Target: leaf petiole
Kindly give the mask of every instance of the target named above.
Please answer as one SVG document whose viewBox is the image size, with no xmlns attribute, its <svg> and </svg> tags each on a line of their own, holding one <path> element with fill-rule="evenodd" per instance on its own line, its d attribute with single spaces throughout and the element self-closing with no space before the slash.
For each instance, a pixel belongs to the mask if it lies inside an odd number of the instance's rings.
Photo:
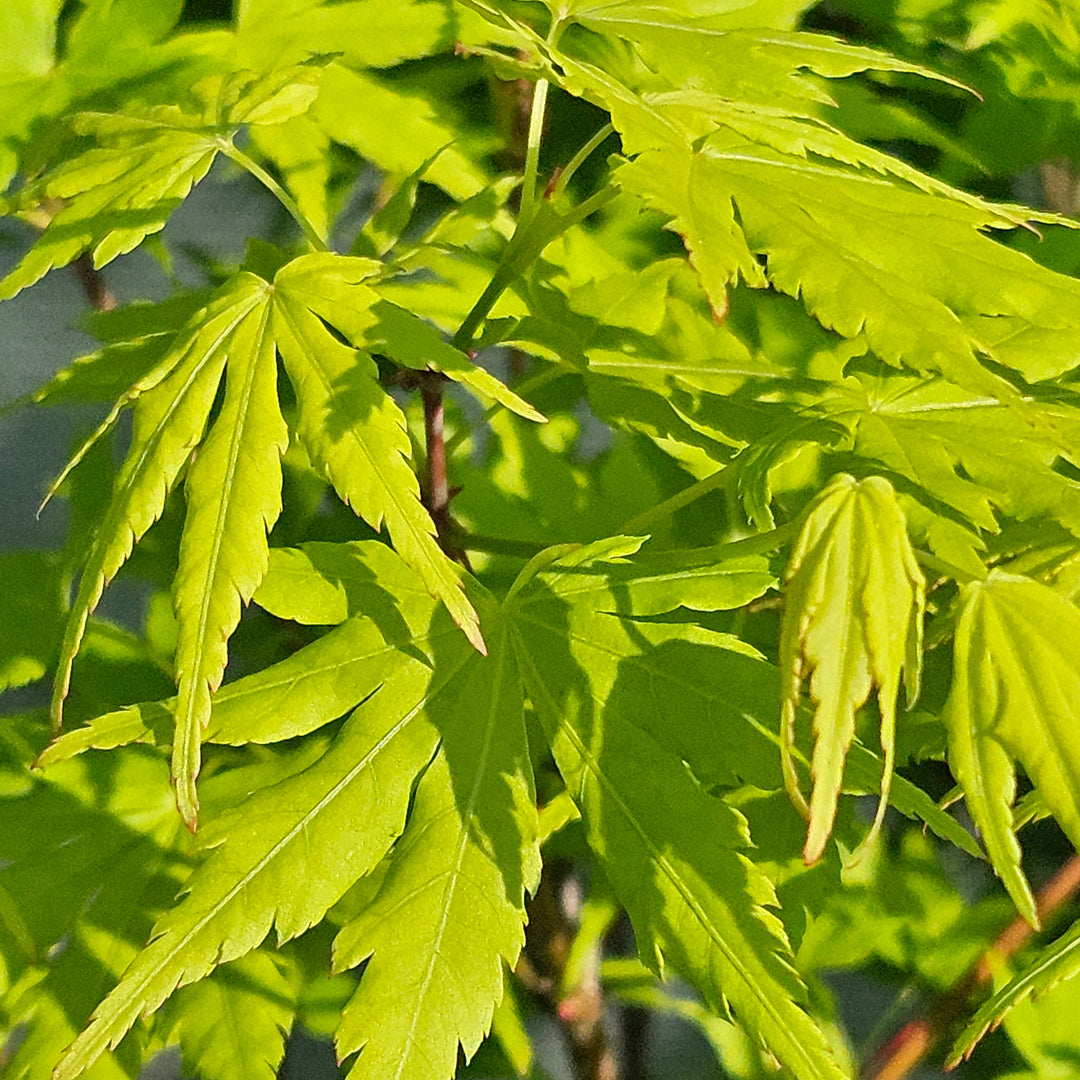
<svg viewBox="0 0 1080 1080">
<path fill-rule="evenodd" d="M 581 166 L 592 154 L 615 130 L 611 123 L 607 123 L 600 129 L 581 147 L 559 175 L 551 191 L 551 197 L 554 201 L 563 194 L 569 182 Z"/>
<path fill-rule="evenodd" d="M 295 200 L 265 169 L 230 141 L 222 140 L 221 145 L 222 152 L 231 160 L 260 181 L 278 200 L 300 226 L 308 242 L 316 252 L 329 252 L 328 245 L 301 209 Z"/>
<path fill-rule="evenodd" d="M 530 112 L 519 221 L 526 225 L 530 223 L 535 210 L 537 195 L 539 155 L 546 109 L 549 81 L 542 78 L 535 83 Z M 546 42 L 550 46 L 555 47 L 566 25 L 558 18 L 553 21 Z"/>
</svg>

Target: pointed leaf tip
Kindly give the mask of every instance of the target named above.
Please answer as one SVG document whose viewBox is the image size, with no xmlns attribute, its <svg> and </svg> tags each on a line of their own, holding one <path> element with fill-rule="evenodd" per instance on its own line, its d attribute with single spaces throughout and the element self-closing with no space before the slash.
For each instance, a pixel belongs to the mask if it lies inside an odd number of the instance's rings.
<svg viewBox="0 0 1080 1080">
<path fill-rule="evenodd" d="M 961 785 L 972 817 L 981 832 L 990 860 L 1021 914 L 1036 928 L 1039 924 L 1034 898 L 1021 866 L 1021 850 L 1015 834 L 1012 808 L 1016 790 L 1014 761 L 1018 761 L 1075 848 L 1080 849 L 1080 740 L 1075 736 L 1080 723 L 1080 673 L 1075 660 L 1080 648 L 1080 609 L 1049 587 L 1025 577 L 994 570 L 985 581 L 974 581 L 962 587 L 954 647 L 953 682 L 942 716 L 947 731 L 949 764 Z"/>
<path fill-rule="evenodd" d="M 803 857 L 808 866 L 821 858 L 832 832 L 847 754 L 855 735 L 855 715 L 876 687 L 880 718 L 880 738 L 885 758 L 878 815 L 864 844 L 872 842 L 882 824 L 893 772 L 897 697 L 902 673 L 921 662 L 921 627 L 926 587 L 908 538 L 905 518 L 889 482 L 877 476 L 860 481 L 842 473 L 834 478 L 808 507 L 786 574 L 788 584 L 781 633 L 780 666 L 783 673 L 782 760 L 785 783 L 794 804 L 809 817 Z M 808 677 L 814 707 L 811 773 L 813 785 L 808 807 L 800 789 L 793 754 L 802 682 Z M 918 685 L 912 674 L 907 685 Z"/>
</svg>

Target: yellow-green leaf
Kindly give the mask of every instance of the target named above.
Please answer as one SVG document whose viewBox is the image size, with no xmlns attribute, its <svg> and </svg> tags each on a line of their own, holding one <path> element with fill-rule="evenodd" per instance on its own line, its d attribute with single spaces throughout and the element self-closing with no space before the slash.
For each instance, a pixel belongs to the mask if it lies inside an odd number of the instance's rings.
<svg viewBox="0 0 1080 1080">
<path fill-rule="evenodd" d="M 887 803 L 893 766 L 897 699 L 902 672 L 910 704 L 918 696 L 925 583 L 908 540 L 904 516 L 889 482 L 876 476 L 860 482 L 843 473 L 834 478 L 810 505 L 789 564 L 780 651 L 784 685 L 782 712 L 782 749 L 785 779 L 791 798 L 810 818 L 804 857 L 809 864 L 821 856 L 834 822 L 846 756 L 854 735 L 856 714 L 875 687 L 881 720 L 880 736 L 885 762 L 875 831 L 880 825 Z M 802 794 L 792 756 L 802 683 L 808 676 L 815 709 L 813 725 L 815 738 L 811 767 L 813 790 L 808 806 Z"/>
<path fill-rule="evenodd" d="M 173 747 L 173 772 L 179 808 L 188 825 L 195 826 L 198 804 L 194 783 L 199 767 L 202 736 L 210 714 L 211 696 L 220 684 L 227 660 L 227 640 L 239 621 L 241 604 L 246 604 L 265 575 L 268 560 L 267 534 L 280 513 L 281 459 L 289 437 L 277 402 L 277 365 L 273 341 L 267 333 L 269 306 L 264 302 L 254 307 L 236 327 L 231 343 L 224 401 L 220 412 L 186 479 L 188 508 L 174 589 L 179 631 L 175 663 L 179 692 L 175 710 L 176 730 Z M 258 297 L 266 293 L 266 283 L 251 275 L 240 275 L 238 289 Z"/>
<path fill-rule="evenodd" d="M 963 586 L 955 639 L 953 684 L 942 716 L 948 731 L 950 764 L 963 789 L 971 816 L 980 830 L 992 863 L 1024 918 L 1037 927 L 1038 919 L 1030 888 L 1020 866 L 1020 849 L 1015 835 L 1012 810 L 1015 793 L 1014 761 L 1018 761 L 1075 847 L 1080 847 L 1080 622 L 1079 609 L 1049 587 L 1021 576 L 995 571 L 987 579 Z"/>
</svg>

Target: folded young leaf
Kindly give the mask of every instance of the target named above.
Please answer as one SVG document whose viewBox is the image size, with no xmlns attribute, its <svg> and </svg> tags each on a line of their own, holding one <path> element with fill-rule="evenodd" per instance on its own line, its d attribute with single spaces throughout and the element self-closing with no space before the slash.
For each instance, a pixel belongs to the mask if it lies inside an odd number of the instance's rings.
<svg viewBox="0 0 1080 1080">
<path fill-rule="evenodd" d="M 1016 786 L 1013 760 L 1018 761 L 1073 845 L 1080 848 L 1080 740 L 1076 735 L 1080 721 L 1080 672 L 1076 660 L 1080 646 L 1080 610 L 1046 585 L 1000 571 L 993 571 L 987 580 L 968 583 L 961 591 L 954 647 L 953 683 L 942 717 L 948 732 L 949 764 L 962 787 L 969 810 L 982 835 L 990 860 L 1021 914 L 1035 927 L 1039 922 L 1031 890 L 1022 871 L 1012 815 Z"/>
<path fill-rule="evenodd" d="M 767 909 L 777 901 L 768 880 L 743 854 L 749 841 L 742 816 L 701 788 L 697 775 L 728 782 L 747 769 L 761 782 L 764 770 L 780 783 L 774 745 L 767 736 L 761 742 L 773 753 L 758 759 L 747 750 L 755 741 L 725 731 L 722 709 L 754 729 L 753 715 L 712 689 L 720 679 L 736 698 L 755 695 L 754 682 L 710 671 L 713 657 L 757 666 L 753 660 L 718 648 L 718 638 L 690 628 L 633 622 L 603 612 L 623 610 L 636 591 L 632 580 L 606 581 L 604 566 L 555 567 L 542 572 L 512 600 L 512 640 L 527 692 L 539 715 L 571 795 L 581 808 L 590 842 L 620 900 L 632 918 L 642 959 L 659 973 L 669 964 L 699 988 L 714 1011 L 729 1003 L 742 1021 L 797 1078 L 844 1077 L 815 1021 L 805 1010 L 806 992 L 792 966 L 790 950 L 777 918 Z M 640 585 L 645 598 L 652 590 L 647 571 Z M 681 662 L 673 652 L 691 651 Z"/>
<path fill-rule="evenodd" d="M 782 743 L 785 783 L 794 802 L 810 818 L 804 856 L 808 864 L 818 860 L 832 831 L 847 753 L 854 736 L 856 713 L 876 686 L 884 764 L 879 806 L 871 836 L 875 835 L 883 821 L 893 771 L 897 696 L 902 672 L 909 704 L 918 697 L 925 584 L 908 539 L 906 523 L 890 484 L 877 476 L 860 482 L 842 473 L 830 482 L 808 508 L 788 569 L 779 661 L 783 676 Z M 813 725 L 815 738 L 811 767 L 813 791 L 807 807 L 791 755 L 802 682 L 808 675 L 815 708 Z"/>
</svg>

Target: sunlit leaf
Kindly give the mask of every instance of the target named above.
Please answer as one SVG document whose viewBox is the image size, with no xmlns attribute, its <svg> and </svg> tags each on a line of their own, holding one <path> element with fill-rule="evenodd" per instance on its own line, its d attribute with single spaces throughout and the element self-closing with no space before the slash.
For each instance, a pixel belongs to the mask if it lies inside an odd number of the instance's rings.
<svg viewBox="0 0 1080 1080">
<path fill-rule="evenodd" d="M 1020 848 L 1015 835 L 1012 812 L 1016 788 L 1014 761 L 1020 763 L 1070 840 L 1080 846 L 1080 742 L 1075 738 L 1080 671 L 1075 663 L 1080 639 L 1080 611 L 1043 583 L 995 570 L 987 580 L 970 583 L 962 587 L 954 647 L 954 673 L 950 695 L 942 716 L 949 735 L 949 760 L 994 867 L 1020 912 L 1035 926 L 1039 922 L 1031 892 L 1020 865 Z"/>
<path fill-rule="evenodd" d="M 834 478 L 810 505 L 789 563 L 779 660 L 784 679 L 783 729 L 785 778 L 791 797 L 810 819 L 804 855 L 808 864 L 820 858 L 833 826 L 846 756 L 854 736 L 856 713 L 876 687 L 884 762 L 880 804 L 873 832 L 879 829 L 887 804 L 894 759 L 897 696 L 903 672 L 909 704 L 919 695 L 924 581 L 908 539 L 903 514 L 887 481 L 875 476 L 861 482 L 842 474 Z M 790 754 L 803 680 L 808 678 L 814 707 L 813 793 L 807 807 Z"/>
</svg>

